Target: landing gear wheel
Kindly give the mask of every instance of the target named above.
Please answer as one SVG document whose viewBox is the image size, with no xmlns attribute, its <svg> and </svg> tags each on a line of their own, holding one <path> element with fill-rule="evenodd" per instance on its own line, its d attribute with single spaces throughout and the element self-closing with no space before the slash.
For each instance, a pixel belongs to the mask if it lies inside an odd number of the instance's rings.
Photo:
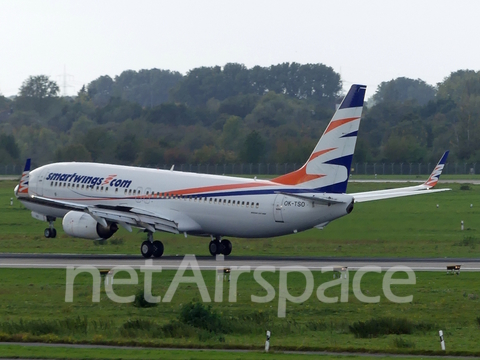
<svg viewBox="0 0 480 360">
<path fill-rule="evenodd" d="M 56 236 L 56 229 L 52 228 L 47 228 L 44 230 L 44 234 L 45 238 L 55 238 Z"/>
<path fill-rule="evenodd" d="M 153 244 L 149 241 L 144 241 L 141 246 L 141 252 L 144 258 L 150 258 L 152 255 L 154 251 L 154 249 Z"/>
<path fill-rule="evenodd" d="M 233 247 L 231 242 L 229 240 L 225 239 L 221 241 L 222 247 L 222 254 L 226 256 L 230 255 Z"/>
<path fill-rule="evenodd" d="M 154 241 L 152 245 L 153 247 L 153 257 L 158 258 L 162 256 L 164 252 L 164 246 L 162 242 L 160 241 Z"/>
<path fill-rule="evenodd" d="M 211 255 L 213 256 L 217 255 L 221 253 L 220 250 L 220 241 L 218 240 L 212 240 L 209 245 L 209 250 Z"/>
</svg>

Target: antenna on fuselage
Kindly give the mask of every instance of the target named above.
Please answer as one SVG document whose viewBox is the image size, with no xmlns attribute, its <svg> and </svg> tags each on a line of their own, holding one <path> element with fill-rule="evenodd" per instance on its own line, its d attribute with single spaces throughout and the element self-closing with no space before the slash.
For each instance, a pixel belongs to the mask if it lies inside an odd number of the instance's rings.
<svg viewBox="0 0 480 360">
<path fill-rule="evenodd" d="M 173 171 L 174 170 L 174 166 L 176 165 L 172 165 L 172 168 L 171 166 L 170 171 Z"/>
</svg>

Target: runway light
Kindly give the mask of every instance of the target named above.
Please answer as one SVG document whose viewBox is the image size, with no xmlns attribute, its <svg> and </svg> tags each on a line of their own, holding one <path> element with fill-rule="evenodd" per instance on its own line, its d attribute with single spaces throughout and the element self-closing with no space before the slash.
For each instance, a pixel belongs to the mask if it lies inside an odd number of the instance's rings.
<svg viewBox="0 0 480 360">
<path fill-rule="evenodd" d="M 439 204 L 437 204 L 436 207 L 439 208 Z"/>
<path fill-rule="evenodd" d="M 473 206 L 473 204 L 470 204 L 470 208 L 474 207 Z"/>
</svg>

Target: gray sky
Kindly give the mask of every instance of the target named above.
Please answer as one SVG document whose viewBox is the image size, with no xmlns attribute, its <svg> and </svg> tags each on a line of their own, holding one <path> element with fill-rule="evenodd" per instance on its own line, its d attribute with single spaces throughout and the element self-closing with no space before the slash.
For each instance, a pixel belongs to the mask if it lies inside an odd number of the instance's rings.
<svg viewBox="0 0 480 360">
<path fill-rule="evenodd" d="M 59 83 L 62 90 L 64 66 L 67 74 L 67 94 L 74 94 L 84 85 L 102 75 L 115 76 L 128 69 L 137 70 L 154 68 L 174 70 L 184 74 L 195 67 L 221 65 L 231 62 L 243 63 L 249 68 L 256 65 L 267 66 L 284 62 L 323 63 L 341 74 L 346 89 L 354 82 L 368 85 L 367 97 L 373 95 L 379 83 L 401 76 L 419 78 L 434 86 L 454 71 L 461 69 L 480 70 L 480 47 L 477 42 L 480 31 L 480 1 L 415 0 L 389 1 L 255 0 L 230 1 L 140 0 L 131 1 L 117 0 L 0 0 L 0 93 L 7 96 L 16 94 L 23 81 L 30 75 L 46 74 Z"/>
</svg>

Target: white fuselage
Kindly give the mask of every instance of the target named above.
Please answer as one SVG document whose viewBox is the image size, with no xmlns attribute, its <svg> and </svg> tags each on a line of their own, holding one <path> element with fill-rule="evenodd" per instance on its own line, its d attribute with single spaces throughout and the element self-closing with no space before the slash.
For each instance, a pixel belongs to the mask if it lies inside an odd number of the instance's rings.
<svg viewBox="0 0 480 360">
<path fill-rule="evenodd" d="M 70 162 L 46 165 L 30 172 L 28 194 L 75 204 L 139 209 L 171 220 L 178 224 L 179 232 L 203 235 L 245 237 L 272 237 L 302 231 L 333 220 L 347 214 L 347 207 L 352 203 L 353 197 L 345 194 L 332 194 L 338 202 L 333 204 L 320 204 L 294 196 L 296 194 L 308 197 L 319 193 L 314 190 L 297 186 L 286 186 L 270 181 L 152 169 L 103 164 Z M 36 213 L 55 218 L 65 216 L 68 210 L 28 201 L 24 201 L 20 198 L 27 208 Z"/>
</svg>

